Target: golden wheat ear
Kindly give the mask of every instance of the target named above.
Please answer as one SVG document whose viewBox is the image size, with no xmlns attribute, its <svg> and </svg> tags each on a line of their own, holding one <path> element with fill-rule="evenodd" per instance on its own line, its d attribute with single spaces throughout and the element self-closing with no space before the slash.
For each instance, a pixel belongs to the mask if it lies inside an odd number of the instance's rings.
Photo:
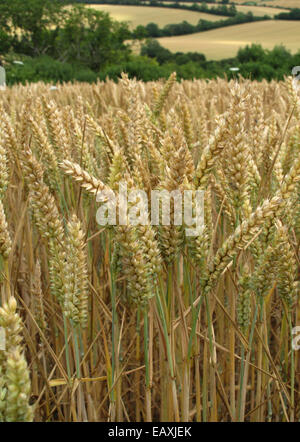
<svg viewBox="0 0 300 442">
<path fill-rule="evenodd" d="M 3 205 L 1 199 L 0 202 L 0 255 L 1 255 L 6 259 L 7 259 L 10 253 L 12 244 L 9 231 L 8 230 L 8 225 L 7 223 Z"/>
<path fill-rule="evenodd" d="M 104 183 L 100 180 L 92 176 L 79 165 L 68 160 L 64 160 L 60 165 L 61 169 L 63 170 L 65 174 L 71 176 L 75 181 L 79 182 L 82 188 L 95 195 L 99 192 L 107 188 Z"/>
</svg>

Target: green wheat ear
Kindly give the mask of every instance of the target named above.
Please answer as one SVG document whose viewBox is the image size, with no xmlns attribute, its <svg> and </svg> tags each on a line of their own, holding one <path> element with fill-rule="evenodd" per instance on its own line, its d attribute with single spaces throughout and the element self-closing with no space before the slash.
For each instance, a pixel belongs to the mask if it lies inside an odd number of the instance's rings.
<svg viewBox="0 0 300 442">
<path fill-rule="evenodd" d="M 0 415 L 2 421 L 11 422 L 29 422 L 33 420 L 33 408 L 29 404 L 31 392 L 31 386 L 28 366 L 24 354 L 24 349 L 22 343 L 22 329 L 23 327 L 21 319 L 16 311 L 17 305 L 15 298 L 11 297 L 0 309 L 0 327 L 4 327 L 6 339 L 5 351 L 0 353 L 0 373 L 2 374 L 0 385 Z"/>
</svg>

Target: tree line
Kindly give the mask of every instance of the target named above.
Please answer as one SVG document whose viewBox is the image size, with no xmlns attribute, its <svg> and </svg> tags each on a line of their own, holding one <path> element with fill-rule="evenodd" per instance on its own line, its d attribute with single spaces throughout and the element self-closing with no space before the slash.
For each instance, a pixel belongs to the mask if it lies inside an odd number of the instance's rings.
<svg viewBox="0 0 300 442">
<path fill-rule="evenodd" d="M 157 38 L 161 37 L 185 35 L 194 33 L 203 32 L 214 29 L 246 23 L 250 23 L 256 21 L 263 21 L 271 18 L 269 17 L 254 17 L 251 11 L 246 14 L 242 13 L 238 13 L 234 16 L 224 20 L 218 20 L 213 22 L 208 20 L 200 19 L 196 25 L 194 25 L 185 21 L 175 24 L 168 24 L 161 28 L 155 23 L 150 23 L 145 26 L 140 25 L 136 27 L 132 33 L 133 38 L 139 39 L 149 37 Z"/>
</svg>

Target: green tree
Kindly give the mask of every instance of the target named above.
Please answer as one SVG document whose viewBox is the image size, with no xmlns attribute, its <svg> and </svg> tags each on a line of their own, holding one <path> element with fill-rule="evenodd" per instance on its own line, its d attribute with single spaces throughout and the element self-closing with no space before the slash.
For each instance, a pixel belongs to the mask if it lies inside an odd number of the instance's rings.
<svg viewBox="0 0 300 442">
<path fill-rule="evenodd" d="M 157 24 L 152 22 L 146 25 L 146 29 L 148 33 L 151 37 L 159 37 L 161 36 L 161 32 Z"/>
<path fill-rule="evenodd" d="M 139 25 L 134 29 L 133 34 L 136 39 L 143 39 L 148 37 L 148 33 L 145 27 L 141 25 Z"/>
<path fill-rule="evenodd" d="M 8 52 L 12 43 L 12 39 L 10 35 L 6 32 L 0 28 L 0 53 L 4 53 Z"/>
<path fill-rule="evenodd" d="M 49 36 L 52 30 L 59 26 L 63 19 L 65 11 L 66 0 L 1 0 L 0 11 L 0 25 L 10 33 L 15 39 L 19 39 L 20 31 L 22 35 L 21 40 L 28 42 L 27 46 L 31 48 L 33 53 L 37 55 L 42 54 L 49 42 L 45 41 L 45 36 Z"/>
<path fill-rule="evenodd" d="M 58 36 L 55 43 L 57 53 L 55 54 L 58 59 L 71 62 L 75 61 L 86 65 L 94 70 L 98 70 L 108 63 L 113 63 L 127 59 L 130 51 L 124 42 L 130 38 L 131 34 L 126 23 L 120 23 L 113 21 L 107 13 L 102 12 L 80 6 L 75 6 L 67 12 L 63 28 L 59 32 Z"/>
<path fill-rule="evenodd" d="M 167 49 L 160 45 L 158 41 L 152 39 L 148 39 L 141 49 L 141 55 L 156 59 L 160 65 L 168 61 L 172 58 L 172 53 Z"/>
<path fill-rule="evenodd" d="M 251 46 L 247 45 L 246 47 L 239 49 L 237 56 L 238 61 L 242 63 L 245 63 L 249 61 L 263 61 L 265 58 L 266 54 L 264 50 L 261 45 L 256 44 L 252 44 Z"/>
</svg>

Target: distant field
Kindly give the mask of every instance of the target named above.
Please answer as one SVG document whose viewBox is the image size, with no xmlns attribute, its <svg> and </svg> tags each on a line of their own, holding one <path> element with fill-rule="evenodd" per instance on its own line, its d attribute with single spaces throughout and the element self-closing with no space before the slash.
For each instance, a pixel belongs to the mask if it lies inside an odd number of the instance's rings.
<svg viewBox="0 0 300 442">
<path fill-rule="evenodd" d="M 269 4 L 275 5 L 273 6 L 278 6 L 292 8 L 300 8 L 300 1 L 298 0 L 274 0 L 269 2 L 271 3 Z"/>
<path fill-rule="evenodd" d="M 272 6 L 277 6 L 289 8 L 300 8 L 300 0 L 256 0 L 256 3 L 259 5 L 264 4 Z M 235 3 L 245 3 L 245 0 L 234 0 Z"/>
<path fill-rule="evenodd" d="M 240 6 L 236 6 L 237 10 L 241 12 L 248 13 L 246 12 L 250 11 L 256 16 L 263 16 L 267 14 L 268 15 L 273 16 L 280 13 L 285 12 L 289 12 L 289 10 L 280 9 L 268 7 L 257 6 L 253 6 L 239 5 Z"/>
<path fill-rule="evenodd" d="M 288 12 L 288 10 L 279 9 L 275 8 L 259 6 L 238 5 L 237 7 L 236 5 L 236 9 L 241 12 L 246 13 L 250 11 L 256 16 L 261 16 L 268 15 L 273 16 L 276 14 L 283 12 Z M 217 5 L 215 4 L 206 4 L 210 7 L 214 7 Z M 191 5 L 194 3 L 192 2 L 190 3 L 183 3 L 187 5 Z M 299 6 L 300 4 L 300 0 L 298 0 L 299 2 Z"/>
<path fill-rule="evenodd" d="M 252 43 L 260 43 L 264 48 L 271 49 L 276 45 L 282 44 L 293 52 L 300 50 L 300 42 L 298 38 L 300 31 L 300 21 L 263 21 L 232 26 L 204 32 L 182 36 L 166 37 L 158 39 L 161 45 L 174 52 L 180 51 L 183 52 L 200 52 L 206 55 L 207 59 L 213 59 L 217 60 L 230 57 L 235 56 L 239 48 Z"/>
<path fill-rule="evenodd" d="M 196 25 L 200 19 L 215 21 L 220 20 L 224 17 L 220 16 L 183 10 L 164 8 L 136 6 L 105 5 L 85 5 L 95 9 L 107 12 L 111 15 L 112 18 L 118 21 L 129 21 L 131 26 L 133 28 L 139 25 L 146 25 L 151 22 L 153 22 L 162 27 L 168 24 L 181 22 L 185 20 L 190 23 Z"/>
<path fill-rule="evenodd" d="M 266 5 L 266 8 L 274 9 L 271 7 L 275 7 L 277 6 L 281 8 L 300 8 L 300 0 L 255 0 L 255 2 L 258 6 L 259 7 L 264 7 L 261 5 Z M 234 3 L 238 3 L 243 4 L 247 1 L 245 0 L 234 0 Z M 175 0 L 164 0 L 167 2 L 172 2 Z M 221 4 L 221 0 L 217 0 L 219 4 L 220 2 Z M 214 6 L 216 5 L 214 4 L 210 4 Z M 193 2 L 190 3 L 193 4 Z M 252 7 L 251 5 L 250 8 Z"/>
</svg>

